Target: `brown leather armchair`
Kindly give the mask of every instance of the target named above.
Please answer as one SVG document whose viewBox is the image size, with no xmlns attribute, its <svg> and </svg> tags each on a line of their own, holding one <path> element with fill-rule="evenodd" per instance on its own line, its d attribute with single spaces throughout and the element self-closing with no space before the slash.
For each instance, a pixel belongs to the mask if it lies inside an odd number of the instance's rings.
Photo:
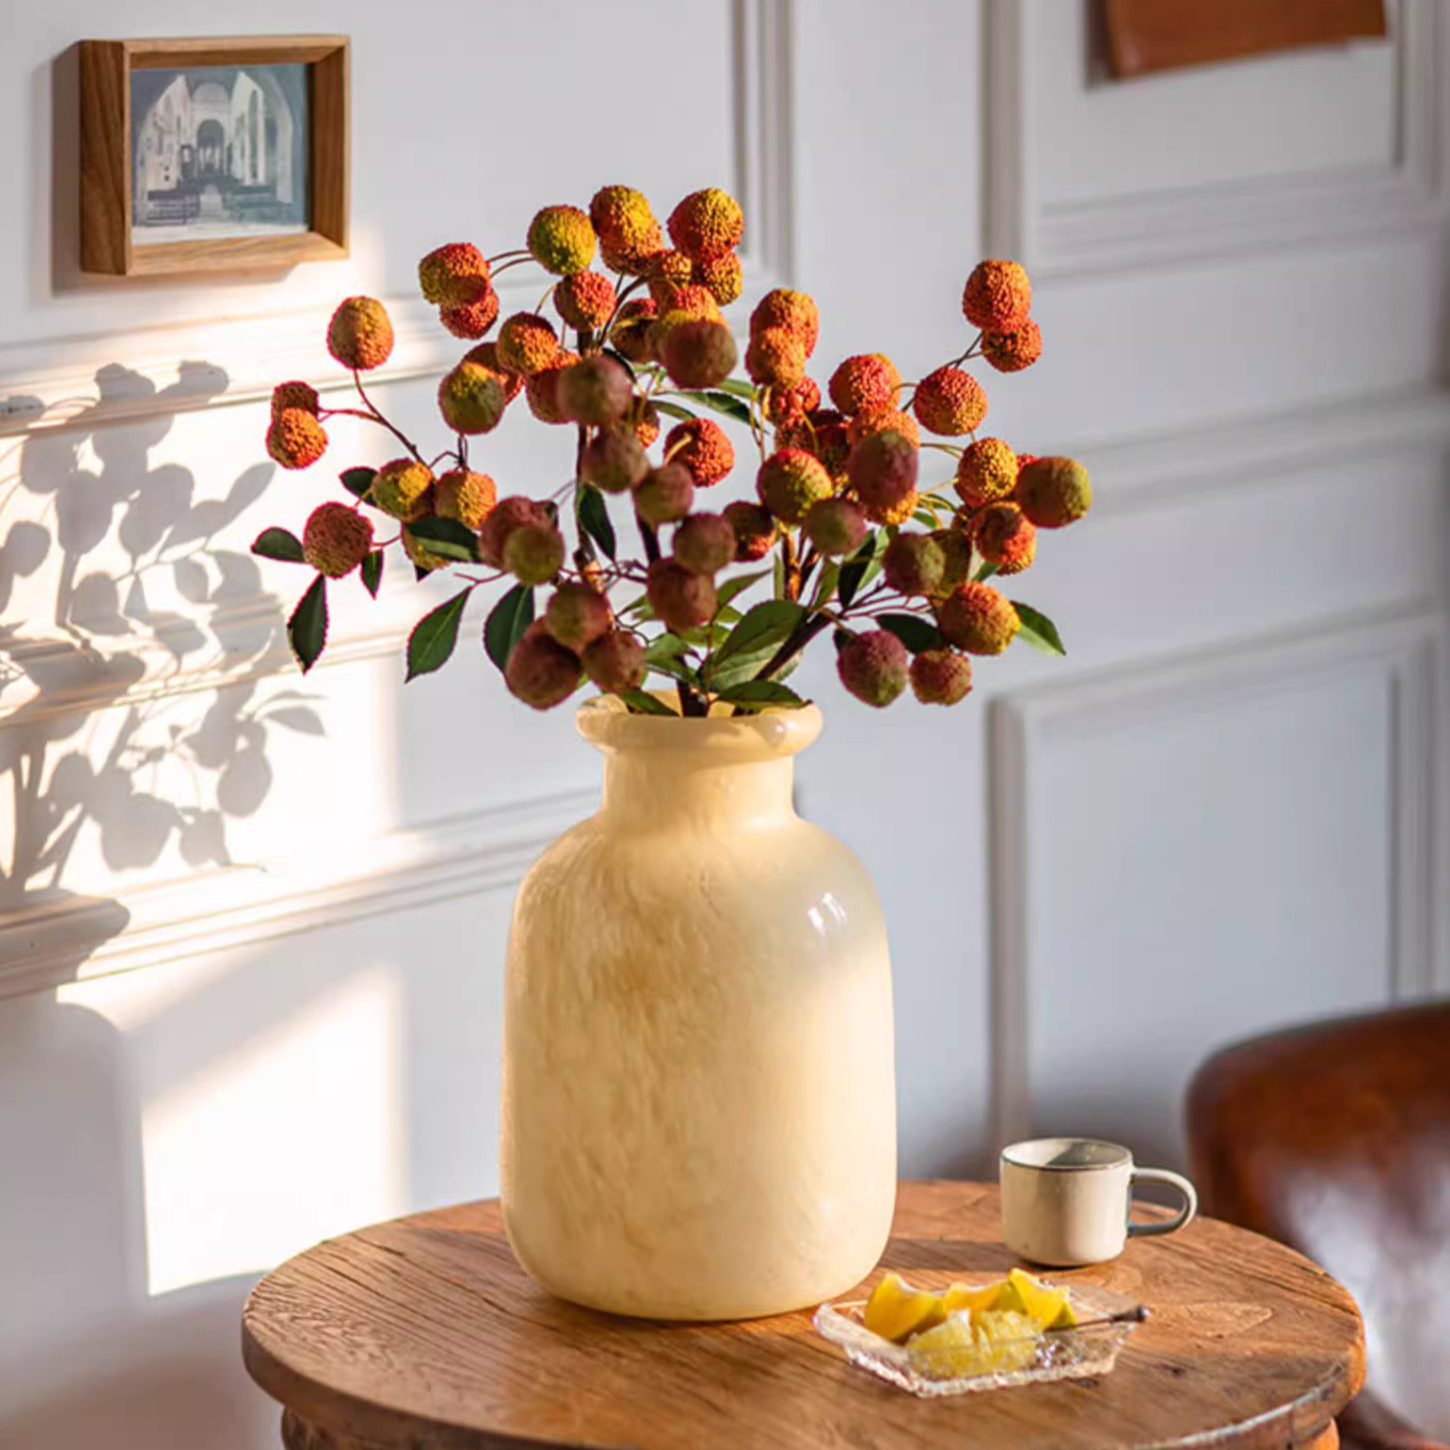
<svg viewBox="0 0 1450 1450">
<path fill-rule="evenodd" d="M 1231 1046 L 1204 1063 L 1190 1087 L 1187 1108 L 1190 1156 L 1204 1211 L 1290 1244 L 1319 1262 L 1345 1284 L 1362 1308 L 1369 1352 L 1368 1386 L 1338 1420 L 1345 1450 L 1447 1450 L 1446 1442 L 1413 1427 L 1412 1421 L 1450 1435 L 1450 1414 L 1450 1003 L 1438 1003 L 1308 1026 Z"/>
</svg>

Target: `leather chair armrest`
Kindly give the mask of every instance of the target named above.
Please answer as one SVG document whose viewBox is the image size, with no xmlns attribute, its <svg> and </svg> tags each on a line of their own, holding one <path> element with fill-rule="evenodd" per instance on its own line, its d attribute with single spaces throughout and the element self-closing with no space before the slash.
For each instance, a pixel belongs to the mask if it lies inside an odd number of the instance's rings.
<svg viewBox="0 0 1450 1450">
<path fill-rule="evenodd" d="M 1342 1450 L 1450 1450 L 1444 1443 L 1416 1430 L 1371 1393 L 1365 1390 L 1338 1416 Z"/>
</svg>

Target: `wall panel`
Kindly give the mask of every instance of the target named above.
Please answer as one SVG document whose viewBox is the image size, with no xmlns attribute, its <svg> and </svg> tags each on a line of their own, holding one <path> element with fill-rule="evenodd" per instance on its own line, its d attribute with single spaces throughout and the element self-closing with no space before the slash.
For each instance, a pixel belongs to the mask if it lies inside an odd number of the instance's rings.
<svg viewBox="0 0 1450 1450">
<path fill-rule="evenodd" d="M 1254 640 L 1007 696 L 995 706 L 992 762 L 995 884 L 994 1057 L 999 1141 L 1039 1132 L 1097 1132 L 1177 1159 L 1180 1096 L 1194 1067 L 1221 1043 L 1265 1028 L 1449 988 L 1439 934 L 1442 820 L 1436 804 L 1443 751 L 1441 616 L 1424 612 L 1351 618 L 1308 633 Z"/>
</svg>

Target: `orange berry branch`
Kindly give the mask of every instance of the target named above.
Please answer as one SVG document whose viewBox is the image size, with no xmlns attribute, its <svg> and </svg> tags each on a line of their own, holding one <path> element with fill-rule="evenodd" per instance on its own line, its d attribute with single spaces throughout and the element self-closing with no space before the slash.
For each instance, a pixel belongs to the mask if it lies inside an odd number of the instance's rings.
<svg viewBox="0 0 1450 1450">
<path fill-rule="evenodd" d="M 784 681 L 808 644 L 833 629 L 840 680 L 854 697 L 881 708 L 910 688 L 922 703 L 956 704 L 972 689 L 972 656 L 998 655 L 1017 638 L 1061 654 L 1057 630 L 1045 616 L 986 581 L 1020 573 L 1035 561 L 1038 531 L 1072 524 L 1091 506 L 1089 475 L 1076 460 L 1019 454 L 1001 438 L 977 436 L 989 406 L 984 388 L 962 365 L 975 357 L 1006 374 L 1029 367 L 1042 352 L 1026 271 L 1014 261 L 983 260 L 966 281 L 961 310 L 977 333 L 961 354 L 912 384 L 881 352 L 846 357 L 822 387 L 806 371 L 819 337 L 819 309 L 807 293 L 778 287 L 752 311 L 743 366 L 723 309 L 741 296 L 743 212 L 726 192 L 707 188 L 684 198 L 661 227 L 640 191 L 609 185 L 585 209 L 549 205 L 530 222 L 526 247 L 487 257 L 471 243 L 448 243 L 421 259 L 418 284 L 448 332 L 473 344 L 438 386 L 438 411 L 456 441 L 429 461 L 368 397 L 361 375 L 385 364 L 395 341 L 386 309 L 371 297 L 345 299 L 329 322 L 327 348 L 352 373 L 361 408 L 326 409 L 310 384 L 289 381 L 275 388 L 266 448 L 284 469 L 307 469 L 325 454 L 327 418 L 358 417 L 390 432 L 405 454 L 340 474 L 352 502 L 324 501 L 309 514 L 300 539 L 281 527 L 263 530 L 252 551 L 317 571 L 289 623 L 289 639 L 304 672 L 326 647 L 329 584 L 356 572 L 376 597 L 387 548 L 397 542 L 420 575 L 451 570 L 464 587 L 418 622 L 408 641 L 407 678 L 436 670 L 455 650 L 463 610 L 475 589 L 509 581 L 485 622 L 484 647 L 515 697 L 541 710 L 563 703 L 586 679 L 641 713 L 703 715 L 717 705 L 737 713 L 804 703 Z M 550 498 L 500 494 L 493 477 L 470 466 L 470 441 L 495 431 L 520 395 L 539 423 L 574 428 L 573 476 Z M 754 497 L 711 511 L 696 504 L 737 466 L 732 438 L 707 411 L 746 425 L 758 454 Z M 555 279 L 537 308 L 499 320 L 498 275 L 534 263 Z M 956 498 L 918 484 L 923 450 L 949 454 Z M 626 554 L 615 529 L 631 515 L 644 557 Z M 378 541 L 373 514 L 397 521 L 397 538 Z M 673 687 L 675 706 L 644 687 L 653 675 Z M 747 607 L 743 596 L 770 579 L 772 596 Z"/>
</svg>

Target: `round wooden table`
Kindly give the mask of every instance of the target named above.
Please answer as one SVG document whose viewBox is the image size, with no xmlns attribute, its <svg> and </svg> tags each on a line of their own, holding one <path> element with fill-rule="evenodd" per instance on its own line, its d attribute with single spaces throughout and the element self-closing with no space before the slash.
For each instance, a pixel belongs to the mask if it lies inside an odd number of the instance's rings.
<svg viewBox="0 0 1450 1450">
<path fill-rule="evenodd" d="M 1069 1382 L 920 1401 L 854 1367 L 812 1330 L 809 1311 L 731 1325 L 670 1325 L 616 1318 L 566 1304 L 538 1289 L 512 1259 L 495 1201 L 419 1214 L 328 1241 L 284 1264 L 257 1286 L 244 1312 L 244 1357 L 253 1379 L 284 1406 L 283 1440 L 291 1450 L 477 1450 L 481 1447 L 580 1447 L 645 1450 L 933 1450 L 961 1444 L 1017 1450 L 1115 1450 L 1119 1447 L 1285 1447 L 1334 1442 L 1332 1418 L 1359 1389 L 1363 1372 L 1363 1330 L 1350 1294 L 1309 1260 L 1262 1237 L 1204 1218 L 1173 1236 L 1133 1240 L 1122 1257 L 1106 1266 L 1052 1273 L 1053 1279 L 1101 1284 L 1149 1305 L 1153 1316 L 1128 1342 L 1113 1373 L 1097 1381 Z M 963 1273 L 1001 1273 L 1015 1260 L 1000 1242 L 996 1187 L 957 1182 L 907 1182 L 900 1186 L 894 1234 L 882 1261 L 922 1286 L 941 1287 Z"/>
</svg>

